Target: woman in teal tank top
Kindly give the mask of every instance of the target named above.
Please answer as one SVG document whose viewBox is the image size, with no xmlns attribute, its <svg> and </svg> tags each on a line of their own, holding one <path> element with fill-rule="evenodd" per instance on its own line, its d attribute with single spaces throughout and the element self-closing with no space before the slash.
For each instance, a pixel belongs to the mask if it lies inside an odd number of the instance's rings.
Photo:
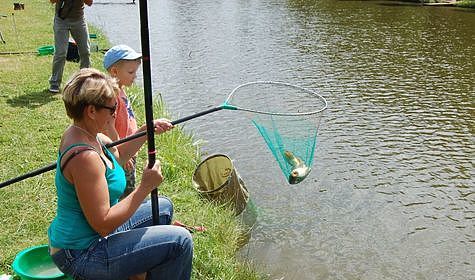
<svg viewBox="0 0 475 280">
<path fill-rule="evenodd" d="M 126 184 L 123 166 L 138 150 L 144 144 L 146 137 L 137 138 L 110 149 L 105 148 L 105 143 L 111 142 L 103 133 L 114 124 L 118 87 L 114 80 L 95 69 L 85 68 L 74 74 L 63 90 L 63 99 L 67 113 L 74 123 L 64 131 L 59 148 L 55 182 L 57 193 L 57 213 L 48 230 L 50 253 L 57 266 L 66 274 L 77 279 L 191 279 L 193 245 L 191 236 L 186 229 L 170 225 L 173 213 L 173 206 L 170 200 L 164 197 L 160 197 L 159 207 L 160 225 L 156 226 L 152 225 L 151 206 L 150 201 L 146 199 L 151 191 L 161 183 L 163 179 L 159 160 L 152 168 L 145 167 L 140 183 L 135 190 L 119 202 Z M 156 133 L 162 133 L 173 127 L 168 120 L 161 119 L 154 121 Z M 137 132 L 144 131 L 147 127 L 141 126 Z"/>
</svg>

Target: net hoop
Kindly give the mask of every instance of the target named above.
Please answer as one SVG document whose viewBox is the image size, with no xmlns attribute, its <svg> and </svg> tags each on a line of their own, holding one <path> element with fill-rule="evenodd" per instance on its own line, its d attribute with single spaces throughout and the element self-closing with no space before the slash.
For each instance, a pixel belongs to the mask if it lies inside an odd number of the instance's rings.
<svg viewBox="0 0 475 280">
<path fill-rule="evenodd" d="M 224 103 L 224 107 L 230 105 L 234 107 L 238 110 L 250 112 L 260 114 L 280 116 L 303 116 L 317 114 L 322 112 L 327 109 L 328 104 L 325 98 L 321 95 L 313 91 L 300 86 L 283 82 L 271 81 L 256 81 L 252 82 L 248 82 L 240 85 L 233 89 L 229 95 Z M 228 102 L 233 96 L 240 88 L 256 84 L 269 84 L 282 86 L 286 86 L 298 89 L 313 95 L 319 99 L 323 102 L 323 107 L 317 110 L 313 111 L 306 112 L 286 113 L 272 112 L 256 110 L 249 109 L 237 106 Z"/>
</svg>

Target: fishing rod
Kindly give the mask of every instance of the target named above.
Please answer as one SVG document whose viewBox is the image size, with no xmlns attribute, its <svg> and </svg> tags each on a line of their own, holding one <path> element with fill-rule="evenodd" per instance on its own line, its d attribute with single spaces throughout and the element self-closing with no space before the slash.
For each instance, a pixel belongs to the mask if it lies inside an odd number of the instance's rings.
<svg viewBox="0 0 475 280">
<path fill-rule="evenodd" d="M 57 162 L 54 162 L 49 165 L 27 173 L 23 175 L 11 179 L 4 182 L 0 183 L 0 189 L 7 186 L 21 181 L 47 172 L 55 169 Z M 172 125 L 176 125 L 189 120 L 205 115 L 224 109 L 232 109 L 231 107 L 224 105 L 216 107 L 181 118 L 177 120 L 171 122 Z M 143 131 L 111 143 L 105 144 L 105 148 L 110 148 L 146 135 L 148 131 Z"/>
<path fill-rule="evenodd" d="M 132 2 L 109 2 L 111 1 L 107 2 L 94 2 L 94 5 L 98 5 L 96 4 L 103 5 L 136 5 L 135 0 L 130 1 Z"/>
<path fill-rule="evenodd" d="M 151 64 L 149 34 L 148 11 L 147 4 L 148 0 L 139 0 L 139 7 L 140 22 L 141 36 L 142 60 L 142 66 L 144 86 L 144 97 L 147 134 L 148 156 L 148 168 L 152 168 L 155 164 L 156 160 L 156 153 L 154 137 L 154 130 L 152 100 L 152 98 Z M 151 193 L 152 219 L 153 225 L 159 225 L 159 207 L 158 192 L 157 188 L 154 188 Z"/>
<path fill-rule="evenodd" d="M 39 52 L 37 51 L 7 51 L 3 52 L 0 52 L 0 56 L 16 55 L 33 54 L 39 54 Z M 110 49 L 106 48 L 102 49 L 97 48 L 99 49 L 95 50 L 96 52 L 100 52 L 104 54 L 105 53 Z M 0 34 L 0 43 L 2 40 L 2 38 Z"/>
<path fill-rule="evenodd" d="M 36 54 L 39 52 L 31 51 L 8 51 L 4 52 L 0 52 L 0 55 L 14 55 L 31 54 Z M 1 42 L 1 38 L 0 40 Z"/>
</svg>

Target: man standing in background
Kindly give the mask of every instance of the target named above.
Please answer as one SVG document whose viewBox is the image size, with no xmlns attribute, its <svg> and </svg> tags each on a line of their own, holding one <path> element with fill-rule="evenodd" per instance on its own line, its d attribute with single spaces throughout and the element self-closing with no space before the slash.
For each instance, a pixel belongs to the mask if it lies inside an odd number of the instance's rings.
<svg viewBox="0 0 475 280">
<path fill-rule="evenodd" d="M 90 56 L 89 35 L 86 21 L 84 15 L 84 4 L 91 6 L 94 0 L 48 0 L 55 5 L 55 12 L 53 28 L 54 32 L 55 50 L 52 67 L 52 74 L 49 80 L 50 86 L 49 91 L 53 93 L 58 93 L 60 89 L 64 67 L 65 65 L 69 41 L 69 33 L 77 44 L 80 60 L 80 68 L 86 68 L 90 67 Z"/>
</svg>

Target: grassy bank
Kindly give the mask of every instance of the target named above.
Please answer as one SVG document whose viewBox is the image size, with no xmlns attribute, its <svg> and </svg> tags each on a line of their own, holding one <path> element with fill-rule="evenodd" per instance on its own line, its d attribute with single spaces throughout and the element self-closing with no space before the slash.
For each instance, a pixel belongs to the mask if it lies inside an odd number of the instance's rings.
<svg viewBox="0 0 475 280">
<path fill-rule="evenodd" d="M 466 8 L 475 8 L 475 0 L 464 0 L 459 2 L 458 3 L 457 1 L 456 6 Z"/>
<path fill-rule="evenodd" d="M 34 53 L 38 47 L 53 44 L 52 24 L 53 8 L 44 0 L 24 1 L 26 10 L 14 11 L 12 1 L 0 1 L 0 12 L 7 16 L 0 18 L 0 29 L 7 44 L 0 43 L 0 106 L 1 116 L 0 121 L 0 182 L 4 181 L 42 167 L 55 161 L 57 148 L 62 132 L 70 122 L 65 113 L 60 95 L 47 92 L 52 56 L 38 56 Z M 172 198 L 176 208 L 175 218 L 185 223 L 196 225 L 204 225 L 208 229 L 206 233 L 194 233 L 195 251 L 193 273 L 193 279 L 259 279 L 258 275 L 247 264 L 236 261 L 235 254 L 241 234 L 240 226 L 230 210 L 210 204 L 200 198 L 191 184 L 191 174 L 200 160 L 199 147 L 194 146 L 192 137 L 177 128 L 171 132 L 156 138 L 158 157 L 164 164 L 163 168 L 166 179 L 160 189 L 161 193 Z M 0 232 L 0 273 L 12 274 L 11 264 L 15 256 L 20 250 L 32 246 L 47 243 L 46 230 L 54 215 L 55 207 L 54 172 L 49 172 L 0 189 L 0 218 L 2 225 Z M 144 110 L 142 92 L 140 88 L 132 88 L 130 92 L 139 124 L 144 122 Z M 102 70 L 102 53 L 92 53 L 93 66 Z M 78 68 L 78 64 L 68 62 L 64 74 L 65 80 Z M 90 29 L 91 33 L 97 33 L 100 48 L 108 47 L 108 43 L 98 30 Z M 155 117 L 166 115 L 158 102 L 155 106 Z M 146 155 L 144 147 L 140 153 L 138 167 L 143 166 Z M 26 52 L 22 54 L 5 55 L 5 52 Z"/>
</svg>

